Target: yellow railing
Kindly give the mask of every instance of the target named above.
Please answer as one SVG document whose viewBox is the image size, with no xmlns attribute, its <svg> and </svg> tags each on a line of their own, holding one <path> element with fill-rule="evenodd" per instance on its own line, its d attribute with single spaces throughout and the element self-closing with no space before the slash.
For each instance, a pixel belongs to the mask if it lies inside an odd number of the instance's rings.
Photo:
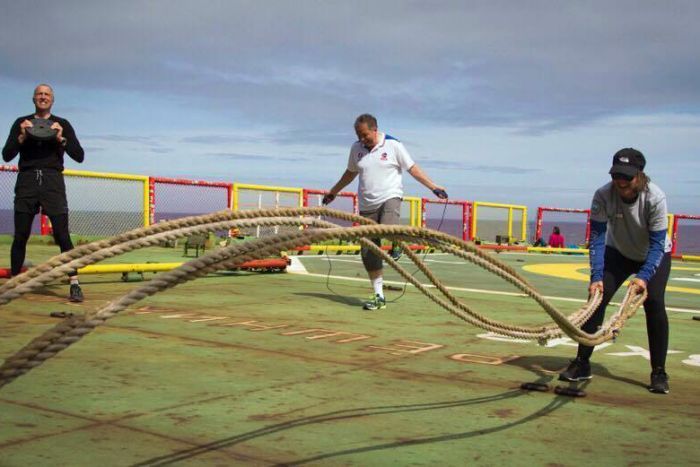
<svg viewBox="0 0 700 467">
<path fill-rule="evenodd" d="M 143 218 L 143 225 L 146 226 L 150 225 L 149 191 L 149 177 L 147 176 L 126 174 L 117 173 L 97 172 L 69 169 L 65 169 L 63 173 L 69 176 L 86 177 L 102 179 L 112 179 L 137 181 L 142 183 L 142 196 Z"/>
<path fill-rule="evenodd" d="M 407 196 L 403 196 L 403 203 L 408 203 L 409 207 L 409 225 L 412 226 L 419 227 L 422 225 L 421 212 L 421 198 L 417 197 Z"/>
<path fill-rule="evenodd" d="M 514 238 L 513 231 L 513 211 L 521 211 L 522 213 L 520 232 L 520 237 L 514 240 L 524 242 L 527 240 L 527 207 L 523 205 L 496 203 L 476 201 L 473 202 L 472 223 L 472 235 L 474 238 L 478 238 L 478 213 L 479 207 L 486 207 L 503 209 L 507 209 L 508 213 L 507 222 L 507 234 L 509 240 Z"/>
<path fill-rule="evenodd" d="M 294 206 L 303 207 L 303 189 L 301 188 L 270 186 L 250 184 L 234 183 L 233 186 L 233 210 L 240 210 L 240 192 L 244 190 L 276 193 L 274 206 L 266 206 L 262 205 L 262 198 L 259 197 L 258 209 L 267 207 L 271 208 L 286 207 L 291 207 L 279 204 L 279 193 L 291 193 L 297 195 L 297 201 Z"/>
</svg>

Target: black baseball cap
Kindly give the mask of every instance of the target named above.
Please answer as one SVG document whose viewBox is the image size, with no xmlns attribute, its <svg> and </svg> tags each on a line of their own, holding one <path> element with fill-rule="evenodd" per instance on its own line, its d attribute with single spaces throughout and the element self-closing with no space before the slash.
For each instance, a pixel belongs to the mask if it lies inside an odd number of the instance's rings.
<svg viewBox="0 0 700 467">
<path fill-rule="evenodd" d="M 613 164 L 608 174 L 622 174 L 631 177 L 636 176 L 639 172 L 644 170 L 646 162 L 644 155 L 639 151 L 633 148 L 623 148 L 616 153 L 613 158 Z"/>
</svg>

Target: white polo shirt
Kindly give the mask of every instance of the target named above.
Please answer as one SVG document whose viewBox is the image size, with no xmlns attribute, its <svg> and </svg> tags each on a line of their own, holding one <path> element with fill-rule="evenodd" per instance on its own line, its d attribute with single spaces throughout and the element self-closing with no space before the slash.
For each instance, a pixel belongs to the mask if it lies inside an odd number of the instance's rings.
<svg viewBox="0 0 700 467">
<path fill-rule="evenodd" d="M 403 196 L 402 171 L 411 169 L 415 163 L 401 142 L 390 136 L 379 132 L 379 143 L 369 151 L 359 140 L 353 144 L 350 151 L 347 169 L 359 174 L 358 194 L 360 211 L 370 211 L 378 208 L 389 199 Z"/>
</svg>

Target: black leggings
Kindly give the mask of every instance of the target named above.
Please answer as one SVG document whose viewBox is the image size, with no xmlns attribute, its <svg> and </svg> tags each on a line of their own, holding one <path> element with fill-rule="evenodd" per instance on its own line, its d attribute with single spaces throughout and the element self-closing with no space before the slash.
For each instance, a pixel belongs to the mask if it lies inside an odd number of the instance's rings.
<svg viewBox="0 0 700 467">
<path fill-rule="evenodd" d="M 14 276 L 19 274 L 24 263 L 26 254 L 26 245 L 31 233 L 31 229 L 35 214 L 15 211 L 14 214 L 14 237 L 11 249 L 11 275 Z M 72 249 L 73 245 L 70 237 L 68 225 L 68 213 L 63 214 L 53 215 L 48 216 L 52 225 L 55 242 L 60 246 L 61 253 Z M 68 275 L 73 276 L 78 273 L 72 270 Z"/>
<path fill-rule="evenodd" d="M 671 266 L 671 255 L 666 252 L 656 272 L 647 285 L 648 296 L 644 304 L 649 347 L 652 368 L 664 367 L 668 346 L 669 326 L 665 306 L 665 290 L 669 278 Z M 607 246 L 605 252 L 603 287 L 603 298 L 601 304 L 588 321 L 582 326 L 582 330 L 588 333 L 596 332 L 603 322 L 606 307 L 617 290 L 630 275 L 635 274 L 641 269 L 643 263 L 631 260 L 622 255 L 618 250 Z M 595 348 L 579 344 L 577 357 L 588 360 Z"/>
</svg>

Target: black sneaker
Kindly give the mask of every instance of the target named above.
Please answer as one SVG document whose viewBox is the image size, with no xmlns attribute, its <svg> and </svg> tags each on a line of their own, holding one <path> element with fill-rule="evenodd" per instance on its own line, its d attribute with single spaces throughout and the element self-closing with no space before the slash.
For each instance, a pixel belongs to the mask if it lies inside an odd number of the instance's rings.
<svg viewBox="0 0 700 467">
<path fill-rule="evenodd" d="M 574 382 L 588 380 L 592 378 L 590 365 L 590 361 L 577 358 L 572 360 L 566 370 L 559 374 L 559 380 L 564 381 Z"/>
<path fill-rule="evenodd" d="M 647 389 L 652 393 L 665 394 L 669 393 L 668 375 L 663 368 L 657 368 L 652 371 L 650 378 L 651 382 Z"/>
<path fill-rule="evenodd" d="M 79 284 L 71 284 L 70 286 L 69 301 L 74 302 L 83 302 L 84 298 L 81 288 Z"/>
</svg>

